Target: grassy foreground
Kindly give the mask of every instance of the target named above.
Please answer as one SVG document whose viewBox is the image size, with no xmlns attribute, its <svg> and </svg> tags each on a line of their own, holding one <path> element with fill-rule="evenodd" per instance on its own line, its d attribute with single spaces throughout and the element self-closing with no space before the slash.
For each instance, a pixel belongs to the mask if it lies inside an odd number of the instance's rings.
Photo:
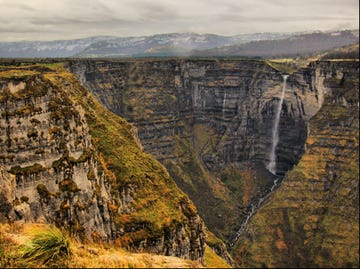
<svg viewBox="0 0 360 269">
<path fill-rule="evenodd" d="M 202 264 L 198 261 L 185 260 L 180 258 L 143 253 L 131 253 L 123 249 L 106 244 L 82 243 L 69 237 L 64 233 L 53 226 L 42 224 L 0 224 L 0 267 L 20 267 L 32 268 L 36 267 L 47 268 L 54 268 L 58 267 L 67 268 L 202 268 L 206 267 L 213 268 L 229 268 L 225 261 L 218 256 L 207 246 L 205 256 L 205 263 Z"/>
</svg>

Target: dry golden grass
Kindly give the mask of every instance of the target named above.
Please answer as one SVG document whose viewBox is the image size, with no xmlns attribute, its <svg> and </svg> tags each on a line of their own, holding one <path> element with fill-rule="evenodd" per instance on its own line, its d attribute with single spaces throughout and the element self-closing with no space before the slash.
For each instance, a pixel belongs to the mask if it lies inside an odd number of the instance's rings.
<svg viewBox="0 0 360 269">
<path fill-rule="evenodd" d="M 164 256 L 144 253 L 139 254 L 135 253 L 130 253 L 118 248 L 99 246 L 85 246 L 78 244 L 74 244 L 72 248 L 74 255 L 68 266 L 72 267 L 99 268 L 167 268 L 199 268 L 203 267 L 200 262 L 182 259 L 175 257 Z"/>
<path fill-rule="evenodd" d="M 122 249 L 109 244 L 84 244 L 69 237 L 70 247 L 70 254 L 67 259 L 66 263 L 66 267 L 73 268 L 206 268 L 230 268 L 230 266 L 207 246 L 206 247 L 204 265 L 199 261 L 186 260 L 176 257 L 158 255 L 147 253 L 131 253 Z M 3 252 L 0 258 L 0 267 L 38 267 L 43 268 L 48 267 L 52 267 L 52 264 L 45 265 L 35 261 L 30 262 L 22 256 L 22 247 L 30 243 L 34 236 L 48 230 L 50 226 L 46 224 L 35 224 L 28 223 L 24 224 L 0 224 L 0 246 Z"/>
</svg>

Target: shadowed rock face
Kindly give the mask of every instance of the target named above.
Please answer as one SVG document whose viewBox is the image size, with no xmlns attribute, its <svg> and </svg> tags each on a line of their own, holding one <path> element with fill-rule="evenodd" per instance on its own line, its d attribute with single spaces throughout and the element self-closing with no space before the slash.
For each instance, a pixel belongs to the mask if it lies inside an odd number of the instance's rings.
<svg viewBox="0 0 360 269">
<path fill-rule="evenodd" d="M 246 213 L 251 203 L 267 192 L 274 178 L 265 168 L 268 163 L 272 137 L 271 132 L 283 82 L 282 74 L 262 61 L 250 60 L 163 60 L 113 61 L 86 60 L 70 62 L 70 68 L 80 79 L 85 86 L 98 97 L 107 108 L 125 118 L 136 125 L 141 142 L 145 150 L 153 155 L 165 165 L 179 186 L 188 193 L 199 209 L 208 226 L 220 236 L 229 237 Z M 317 86 L 314 68 L 308 68 L 295 73 L 288 78 L 279 127 L 280 140 L 277 149 L 277 173 L 281 176 L 295 165 L 303 153 L 307 132 L 307 121 L 321 107 L 322 89 Z"/>
<path fill-rule="evenodd" d="M 15 188 L 16 190 L 15 181 L 15 177 L 12 175 L 8 173 L 0 166 L 0 222 L 5 221 L 12 220 L 15 218 L 15 214 L 13 206 L 13 201 L 15 198 Z"/>
</svg>

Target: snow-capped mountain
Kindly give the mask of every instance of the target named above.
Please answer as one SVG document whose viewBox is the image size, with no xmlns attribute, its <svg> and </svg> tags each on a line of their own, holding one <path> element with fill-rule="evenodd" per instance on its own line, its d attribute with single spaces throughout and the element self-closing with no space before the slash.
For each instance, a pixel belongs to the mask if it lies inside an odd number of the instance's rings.
<svg viewBox="0 0 360 269">
<path fill-rule="evenodd" d="M 239 44 L 257 40 L 263 40 L 284 38 L 289 36 L 289 34 L 274 34 L 270 33 L 250 34 L 231 36 L 223 36 L 211 34 L 179 33 L 172 33 L 170 34 L 162 34 L 149 36 L 133 37 L 124 37 L 104 36 L 70 40 L 44 41 L 3 42 L 0 42 L 0 57 L 9 58 L 55 57 L 121 57 L 144 56 L 168 56 L 187 55 L 193 50 L 205 50 L 226 45 Z"/>
<path fill-rule="evenodd" d="M 20 58 L 51 57 L 49 58 L 58 57 L 71 57 L 76 54 L 82 51 L 90 45 L 97 42 L 108 39 L 114 37 L 101 36 L 93 37 L 80 39 L 66 40 L 44 41 L 31 41 L 9 42 L 0 42 L 0 57 L 9 58 Z"/>
<path fill-rule="evenodd" d="M 219 56 L 274 57 L 288 55 L 296 55 L 317 52 L 333 48 L 352 44 L 358 42 L 358 34 L 354 31 L 346 31 L 323 32 L 303 33 L 290 33 L 286 34 L 272 33 L 243 34 L 232 36 L 224 36 L 212 34 L 180 33 L 161 34 L 148 36 L 131 37 L 100 36 L 81 39 L 68 40 L 46 41 L 0 42 L 0 58 L 29 58 L 84 57 L 88 58 L 99 57 L 144 57 L 179 56 Z"/>
<path fill-rule="evenodd" d="M 307 55 L 320 53 L 324 51 L 340 47 L 351 45 L 359 42 L 358 31 L 344 30 L 345 31 L 322 32 L 305 33 L 293 35 L 289 37 L 280 39 L 254 40 L 241 44 L 234 44 L 226 46 L 223 46 L 211 49 L 197 50 L 193 52 L 192 56 L 224 56 L 259 57 L 291 57 L 303 55 Z"/>
<path fill-rule="evenodd" d="M 229 36 L 223 36 L 211 34 L 179 33 L 173 33 L 171 34 L 164 34 L 149 36 L 121 38 L 117 38 L 105 40 L 94 43 L 76 56 L 83 57 L 116 57 L 139 56 L 172 56 L 187 55 L 194 50 L 203 50 L 210 49 L 227 45 L 239 44 L 257 40 L 278 39 L 290 35 L 276 34 L 256 34 Z"/>
</svg>

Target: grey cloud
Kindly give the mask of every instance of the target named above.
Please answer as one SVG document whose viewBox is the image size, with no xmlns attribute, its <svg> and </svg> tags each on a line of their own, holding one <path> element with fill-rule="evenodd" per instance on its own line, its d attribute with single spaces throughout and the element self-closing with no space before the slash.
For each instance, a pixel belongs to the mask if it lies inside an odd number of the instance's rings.
<svg viewBox="0 0 360 269">
<path fill-rule="evenodd" d="M 127 20 L 123 20 L 119 18 L 110 18 L 106 17 L 100 18 L 90 18 L 92 17 L 84 18 L 75 18 L 59 17 L 56 17 L 52 18 L 32 18 L 29 22 L 33 25 L 39 26 L 48 25 L 54 25 L 52 26 L 61 25 L 72 25 L 76 26 L 94 24 L 127 24 L 133 24 L 134 22 Z"/>
<path fill-rule="evenodd" d="M 164 6 L 157 4 L 150 4 L 145 6 L 144 6 L 140 12 L 141 16 L 143 20 L 149 19 L 155 21 L 168 20 L 173 19 L 178 17 L 179 15 L 176 11 L 166 6 Z"/>
<path fill-rule="evenodd" d="M 316 21 L 332 21 L 336 20 L 351 21 L 355 19 L 354 17 L 342 16 L 319 16 L 315 17 L 307 16 L 294 16 L 272 17 L 267 16 L 261 17 L 251 17 L 245 16 L 229 15 L 225 15 L 227 16 L 220 15 L 218 18 L 221 20 L 235 22 L 247 23 L 256 20 L 256 22 L 270 23 L 281 22 L 301 21 L 305 22 Z"/>
<path fill-rule="evenodd" d="M 6 8 L 10 8 L 16 10 L 30 11 L 34 11 L 36 9 L 30 5 L 26 3 L 16 3 L 9 1 L 0 1 L 0 4 L 3 9 Z"/>
<path fill-rule="evenodd" d="M 0 40 L 17 40 L 25 38 L 35 39 L 43 39 L 83 37 L 87 35 L 113 35 L 124 36 L 145 35 L 168 32 L 181 32 L 190 31 L 204 33 L 214 33 L 227 35 L 254 32 L 263 32 L 270 31 L 285 32 L 309 30 L 327 30 L 341 28 L 357 28 L 359 23 L 359 5 L 358 0 L 258 0 L 154 0 L 65 0 L 58 1 L 46 0 L 33 0 L 29 1 L 15 0 L 0 0 Z"/>
<path fill-rule="evenodd" d="M 9 35 L 14 34 L 23 34 L 36 33 L 47 34 L 49 31 L 50 30 L 42 27 L 38 27 L 29 23 L 28 23 L 25 25 L 20 24 L 16 24 L 12 22 L 9 23 L 0 23 L 0 37 L 2 33 L 3 34 Z"/>
</svg>

